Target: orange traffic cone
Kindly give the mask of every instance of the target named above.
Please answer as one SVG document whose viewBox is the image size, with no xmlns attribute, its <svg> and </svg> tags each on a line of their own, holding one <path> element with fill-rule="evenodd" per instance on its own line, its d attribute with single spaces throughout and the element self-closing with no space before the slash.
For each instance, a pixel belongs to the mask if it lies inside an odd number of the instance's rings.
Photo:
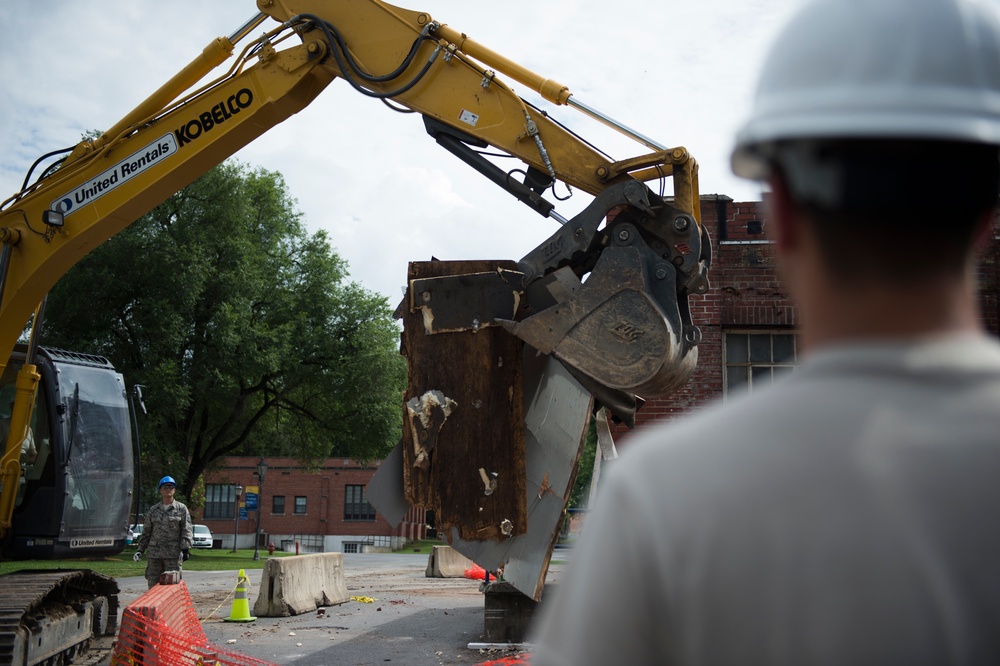
<svg viewBox="0 0 1000 666">
<path fill-rule="evenodd" d="M 230 616 L 224 620 L 230 622 L 248 622 L 255 621 L 257 618 L 250 615 L 247 587 L 247 578 L 244 570 L 240 569 L 239 574 L 238 582 L 235 589 L 234 600 L 232 606 Z"/>
</svg>

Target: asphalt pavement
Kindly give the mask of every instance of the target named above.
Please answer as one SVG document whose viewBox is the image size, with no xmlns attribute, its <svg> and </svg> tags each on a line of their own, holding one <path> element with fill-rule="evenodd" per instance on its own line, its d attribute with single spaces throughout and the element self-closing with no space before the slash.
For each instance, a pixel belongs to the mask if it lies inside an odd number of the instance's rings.
<svg viewBox="0 0 1000 666">
<path fill-rule="evenodd" d="M 185 572 L 183 576 L 208 639 L 220 647 L 277 664 L 312 666 L 339 664 L 366 665 L 396 663 L 418 666 L 438 666 L 448 664 L 475 664 L 517 653 L 512 651 L 484 652 L 467 646 L 482 641 L 484 632 L 484 598 L 477 581 L 462 578 L 442 579 L 425 577 L 427 554 L 344 554 L 345 581 L 350 595 L 365 599 L 286 618 L 262 618 L 246 623 L 225 622 L 232 609 L 231 593 L 236 584 L 236 572 Z M 121 608 L 146 592 L 145 578 L 119 578 Z M 259 587 L 261 570 L 247 571 L 251 612 Z M 557 561 L 550 569 L 549 582 L 557 579 L 562 566 Z"/>
</svg>

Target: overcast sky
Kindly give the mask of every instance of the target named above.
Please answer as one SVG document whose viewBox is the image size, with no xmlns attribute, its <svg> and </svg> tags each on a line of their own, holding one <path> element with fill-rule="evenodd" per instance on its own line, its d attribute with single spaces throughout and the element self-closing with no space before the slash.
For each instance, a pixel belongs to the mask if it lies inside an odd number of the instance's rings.
<svg viewBox="0 0 1000 666">
<path fill-rule="evenodd" d="M 747 116 L 757 73 L 768 45 L 800 0 L 547 0 L 422 0 L 402 6 L 427 13 L 538 73 L 567 85 L 578 99 L 666 145 L 687 147 L 700 163 L 701 193 L 722 193 L 739 200 L 759 200 L 759 187 L 731 176 L 728 157 L 735 131 Z M 397 302 L 405 279 L 407 261 L 430 259 L 518 259 L 551 234 L 557 224 L 534 213 L 437 146 L 425 132 L 418 116 L 398 114 L 336 80 L 313 104 L 236 154 L 238 160 L 281 172 L 310 230 L 325 229 L 341 256 L 349 262 L 351 278 Z M 190 60 L 214 37 L 230 34 L 257 11 L 252 0 L 35 0 L 5 3 L 5 37 L 0 44 L 0 200 L 17 191 L 32 160 L 46 152 L 75 144 L 86 129 L 107 129 Z M 619 160 L 648 152 L 642 145 L 621 139 L 571 109 L 544 105 L 552 114 Z M 556 208 L 566 218 L 584 208 L 589 197 L 581 193 Z M 512 81 L 513 89 L 535 103 L 540 101 Z"/>
</svg>

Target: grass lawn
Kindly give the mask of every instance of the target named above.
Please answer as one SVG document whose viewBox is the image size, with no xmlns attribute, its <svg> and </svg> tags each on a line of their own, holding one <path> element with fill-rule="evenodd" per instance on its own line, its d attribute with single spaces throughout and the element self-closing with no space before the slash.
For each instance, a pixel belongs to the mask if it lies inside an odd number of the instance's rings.
<svg viewBox="0 0 1000 666">
<path fill-rule="evenodd" d="M 146 561 L 144 556 L 138 563 L 133 561 L 134 549 L 128 549 L 118 555 L 103 558 L 81 559 L 9 561 L 0 561 L 0 574 L 27 569 L 35 570 L 48 569 L 90 569 L 114 577 L 144 576 Z M 266 549 L 260 551 L 260 560 L 253 561 L 253 549 L 240 549 L 235 555 L 228 549 L 192 549 L 190 559 L 182 565 L 185 571 L 230 571 L 262 569 L 268 556 Z M 283 557 L 291 554 L 277 551 L 273 557 Z"/>
<path fill-rule="evenodd" d="M 414 541 L 407 544 L 395 552 L 402 554 L 412 554 L 416 553 L 425 554 L 429 554 L 434 546 L 446 545 L 446 543 L 438 539 L 434 539 L 432 540 Z"/>
<path fill-rule="evenodd" d="M 138 562 L 133 562 L 134 549 L 130 547 L 118 555 L 101 558 L 81 559 L 7 561 L 0 561 L 0 575 L 20 570 L 67 569 L 90 569 L 117 578 L 122 577 L 143 576 L 146 564 L 145 556 Z M 189 560 L 182 565 L 185 571 L 230 571 L 262 569 L 266 560 L 269 556 L 265 548 L 260 551 L 260 560 L 253 561 L 253 549 L 240 549 L 235 555 L 228 549 L 191 549 Z M 442 545 L 442 541 L 436 539 L 411 542 L 396 552 L 403 554 L 429 554 L 433 546 Z M 284 557 L 294 554 L 276 551 L 272 557 Z"/>
</svg>

